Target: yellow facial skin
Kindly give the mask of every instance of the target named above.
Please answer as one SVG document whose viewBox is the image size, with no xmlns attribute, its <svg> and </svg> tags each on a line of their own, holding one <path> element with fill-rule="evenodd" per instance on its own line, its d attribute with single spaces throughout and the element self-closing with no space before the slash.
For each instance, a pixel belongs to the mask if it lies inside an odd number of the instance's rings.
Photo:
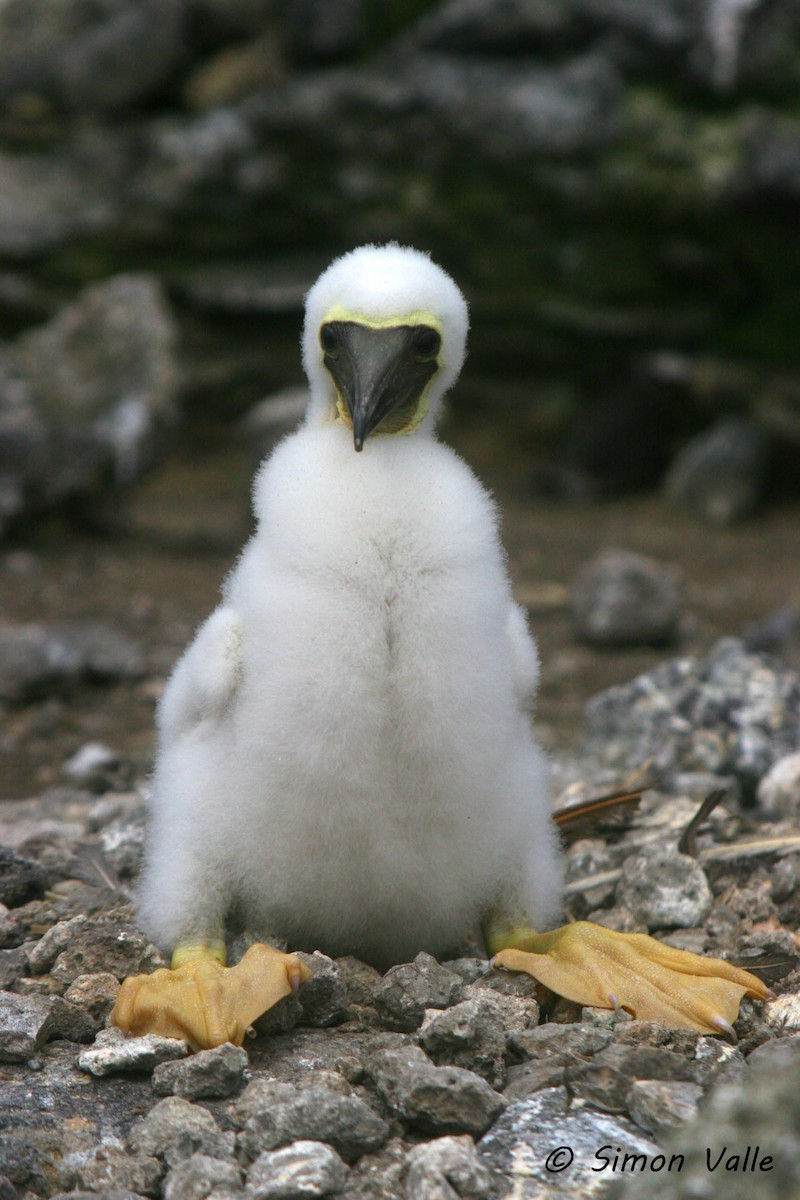
<svg viewBox="0 0 800 1200">
<path fill-rule="evenodd" d="M 407 315 L 375 319 L 337 305 L 328 310 L 322 324 L 334 321 L 345 321 L 356 322 L 373 329 L 413 326 L 421 324 L 434 328 L 439 334 L 443 344 L 443 326 L 441 321 L 430 312 L 423 310 L 415 310 Z M 417 399 L 409 412 L 408 406 L 388 416 L 370 436 L 378 434 L 411 434 L 420 426 L 428 411 L 428 393 L 432 379 Z M 332 414 L 333 422 L 344 424 L 352 430 L 352 420 L 345 401 L 337 387 L 335 408 Z M 436 359 L 437 371 L 442 367 L 441 350 Z"/>
</svg>

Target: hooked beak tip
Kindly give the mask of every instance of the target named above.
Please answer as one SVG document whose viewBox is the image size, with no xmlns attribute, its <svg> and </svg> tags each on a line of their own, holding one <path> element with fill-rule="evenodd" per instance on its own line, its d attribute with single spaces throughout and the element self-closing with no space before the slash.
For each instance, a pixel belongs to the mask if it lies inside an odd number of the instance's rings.
<svg viewBox="0 0 800 1200">
<path fill-rule="evenodd" d="M 356 436 L 354 439 L 354 445 L 356 452 L 361 452 L 363 448 L 363 440 L 359 437 Z"/>
</svg>

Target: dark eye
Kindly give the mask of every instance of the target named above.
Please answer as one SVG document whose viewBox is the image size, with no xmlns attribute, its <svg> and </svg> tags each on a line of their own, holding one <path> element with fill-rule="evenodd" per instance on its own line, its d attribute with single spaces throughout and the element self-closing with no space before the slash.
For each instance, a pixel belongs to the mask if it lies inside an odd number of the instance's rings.
<svg viewBox="0 0 800 1200">
<path fill-rule="evenodd" d="M 414 334 L 414 346 L 417 357 L 423 360 L 428 360 L 433 358 L 437 355 L 441 345 L 441 338 L 438 332 L 430 327 L 419 326 Z"/>
<path fill-rule="evenodd" d="M 338 353 L 339 345 L 339 340 L 335 329 L 330 325 L 323 325 L 320 331 L 320 341 L 325 354 L 332 357 Z"/>
</svg>

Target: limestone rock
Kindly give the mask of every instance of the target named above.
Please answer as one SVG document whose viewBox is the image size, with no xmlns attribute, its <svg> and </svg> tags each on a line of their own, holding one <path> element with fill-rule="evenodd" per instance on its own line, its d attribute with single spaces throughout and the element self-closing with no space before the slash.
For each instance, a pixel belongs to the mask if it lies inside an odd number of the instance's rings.
<svg viewBox="0 0 800 1200">
<path fill-rule="evenodd" d="M 80 1069 L 99 1077 L 121 1072 L 138 1071 L 151 1072 L 160 1064 L 184 1057 L 188 1054 L 188 1045 L 185 1041 L 149 1034 L 139 1037 L 126 1037 L 121 1030 L 112 1027 L 98 1032 L 94 1046 L 80 1053 L 77 1062 Z"/>
</svg>

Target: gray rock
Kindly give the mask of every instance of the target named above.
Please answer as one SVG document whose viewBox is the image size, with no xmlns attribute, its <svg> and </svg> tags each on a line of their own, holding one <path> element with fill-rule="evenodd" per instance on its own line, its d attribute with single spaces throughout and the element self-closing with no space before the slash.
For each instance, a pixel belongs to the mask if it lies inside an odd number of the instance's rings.
<svg viewBox="0 0 800 1200">
<path fill-rule="evenodd" d="M 146 0 L 133 6 L 125 0 L 104 0 L 102 6 L 87 4 L 79 0 L 64 0 L 55 7 L 46 0 L 8 0 L 0 9 L 0 97 L 6 102 L 35 95 L 57 107 L 76 112 L 107 112 L 147 99 L 169 81 L 184 52 L 184 24 L 185 6 L 181 0 Z"/>
<path fill-rule="evenodd" d="M 435 1008 L 442 1009 L 458 1002 L 463 994 L 463 983 L 460 977 L 442 966 L 427 953 L 419 953 L 411 964 L 402 964 L 391 968 L 375 988 L 373 998 L 383 1024 L 390 1029 L 409 1032 L 417 1029 L 422 1022 L 426 1009 Z"/>
<path fill-rule="evenodd" d="M 140 1195 L 156 1195 L 163 1169 L 156 1158 L 128 1154 L 114 1144 L 94 1147 L 89 1152 L 79 1151 L 66 1155 L 58 1167 L 58 1179 L 60 1186 L 69 1189 L 84 1189 L 93 1194 L 101 1193 L 107 1195 L 119 1191 Z"/>
<path fill-rule="evenodd" d="M 10 909 L 26 903 L 30 900 L 41 897 L 48 885 L 48 874 L 39 863 L 15 853 L 11 850 L 0 846 L 0 903 Z M 0 647 L 0 659 L 3 654 Z"/>
<path fill-rule="evenodd" d="M 670 500 L 715 524 L 728 524 L 751 514 L 764 499 L 770 466 L 770 442 L 764 431 L 754 422 L 741 418 L 730 418 L 720 422 L 688 443 L 673 461 L 664 483 L 665 491 Z"/>
<path fill-rule="evenodd" d="M 455 1197 L 481 1199 L 492 1193 L 493 1175 L 478 1156 L 473 1141 L 468 1135 L 444 1137 L 415 1147 L 407 1155 L 406 1200 L 451 1200 Z"/>
<path fill-rule="evenodd" d="M 313 954 L 300 953 L 299 957 L 312 972 L 312 977 L 305 982 L 298 996 L 301 1009 L 301 1023 L 309 1026 L 324 1028 L 346 1020 L 349 1014 L 346 984 L 337 962 L 316 950 Z"/>
<path fill-rule="evenodd" d="M 773 1062 L 765 1062 L 748 1073 L 746 1080 L 717 1087 L 702 1112 L 702 1119 L 682 1125 L 665 1143 L 664 1152 L 684 1155 L 681 1171 L 655 1173 L 625 1180 L 619 1194 L 626 1200 L 689 1200 L 724 1193 L 726 1200 L 747 1200 L 755 1194 L 762 1200 L 777 1200 L 800 1193 L 800 1095 L 797 1088 L 797 1064 L 779 1066 Z"/>
<path fill-rule="evenodd" d="M 169 1062 L 156 1066 L 153 1075 L 153 1090 L 160 1095 L 177 1095 L 188 1099 L 221 1098 L 229 1096 L 240 1090 L 244 1081 L 244 1073 L 248 1064 L 247 1053 L 241 1048 L 228 1043 L 219 1047 L 198 1052 L 185 1061 Z"/>
<path fill-rule="evenodd" d="M 381 975 L 375 968 L 351 956 L 346 956 L 336 960 L 345 988 L 347 1006 L 372 1007 L 375 988 L 381 982 Z"/>
<path fill-rule="evenodd" d="M 589 1056 L 603 1049 L 613 1041 L 613 1033 L 609 1030 L 583 1024 L 563 1024 L 549 1023 L 526 1030 L 513 1033 L 509 1039 L 510 1049 L 524 1059 L 533 1061 L 544 1060 L 567 1053 L 583 1056 Z"/>
<path fill-rule="evenodd" d="M 328 62 L 350 55 L 360 47 L 366 33 L 366 22 L 367 10 L 363 0 L 344 0 L 333 10 L 325 0 L 296 0 L 287 12 L 290 47 L 294 58 L 301 63 Z"/>
<path fill-rule="evenodd" d="M 786 606 L 772 612 L 746 625 L 741 633 L 747 650 L 753 652 L 766 652 L 779 658 L 796 671 L 800 671 L 800 608 Z"/>
<path fill-rule="evenodd" d="M 137 927 L 130 922 L 127 911 L 110 910 L 93 917 L 76 917 L 67 922 L 69 929 L 68 942 L 60 952 L 51 968 L 51 975 L 57 983 L 67 986 L 84 974 L 110 973 L 120 980 L 139 973 L 149 973 L 158 968 L 167 965 L 159 950 L 140 933 Z"/>
<path fill-rule="evenodd" d="M 432 1060 L 438 1065 L 450 1065 L 463 1067 L 480 1075 L 494 1088 L 501 1088 L 505 1079 L 505 1062 L 506 1036 L 501 1003 L 487 992 L 480 996 L 463 1001 L 441 1012 L 432 1011 L 428 1014 L 420 1030 L 420 1043 Z"/>
<path fill-rule="evenodd" d="M 800 810 L 800 752 L 795 752 L 778 760 L 759 783 L 757 794 L 759 805 L 766 814 L 774 818 L 795 817 Z"/>
<path fill-rule="evenodd" d="M 69 688 L 85 680 L 108 681 L 137 677 L 142 674 L 144 666 L 140 647 L 134 641 L 101 622 L 77 622 L 46 625 L 38 624 L 0 625 L 0 699 L 17 703 L 26 702 L 58 689 Z"/>
<path fill-rule="evenodd" d="M 668 928 L 689 928 L 701 925 L 712 907 L 713 895 L 702 867 L 695 859 L 675 851 L 656 847 L 646 847 L 625 860 L 616 891 L 617 898 L 633 915 L 636 921 L 646 925 L 649 930 Z"/>
<path fill-rule="evenodd" d="M 120 982 L 110 973 L 102 973 L 79 975 L 64 993 L 65 1000 L 82 1008 L 90 1019 L 96 1032 L 103 1028 L 107 1017 L 114 1007 L 120 988 Z"/>
<path fill-rule="evenodd" d="M 658 0 L 645 6 L 629 0 L 610 5 L 600 0 L 561 0 L 560 4 L 542 0 L 507 0 L 500 8 L 490 0 L 450 0 L 433 8 L 414 29 L 411 36 L 415 45 L 458 52 L 499 52 L 510 53 L 588 48 L 600 35 L 608 38 L 606 53 L 623 66 L 639 65 L 643 62 L 678 63 L 692 49 L 695 27 L 690 11 L 677 0 Z"/>
<path fill-rule="evenodd" d="M 119 764 L 119 755 L 112 748 L 101 742 L 86 742 L 66 760 L 62 768 L 63 774 L 72 781 L 85 787 L 91 787 L 95 780 Z"/>
<path fill-rule="evenodd" d="M 794 1068 L 800 1068 L 800 1034 L 794 1034 L 789 1036 L 779 1037 L 763 1043 L 755 1048 L 749 1055 L 747 1059 L 747 1068 L 756 1068 L 760 1071 L 774 1067 L 779 1070 Z"/>
<path fill-rule="evenodd" d="M 134 1153 L 164 1159 L 171 1168 L 196 1153 L 219 1159 L 232 1158 L 235 1150 L 235 1134 L 221 1130 L 210 1113 L 204 1108 L 178 1097 L 169 1097 L 159 1102 L 140 1120 L 133 1124 L 128 1136 L 129 1147 Z"/>
<path fill-rule="evenodd" d="M 390 1128 L 365 1101 L 354 1095 L 343 1095 L 326 1087 L 311 1086 L 299 1092 L 289 1084 L 273 1083 L 262 1087 L 250 1097 L 241 1098 L 250 1106 L 257 1106 L 247 1119 L 238 1140 L 243 1154 L 251 1161 L 264 1151 L 274 1150 L 288 1143 L 303 1140 L 328 1143 L 347 1162 L 353 1162 L 363 1154 L 377 1151 L 387 1139 Z"/>
<path fill-rule="evenodd" d="M 102 830 L 100 841 L 104 861 L 111 866 L 120 880 L 128 880 L 137 876 L 143 861 L 146 823 L 143 815 L 141 818 L 133 821 L 128 817 L 112 822 Z"/>
<path fill-rule="evenodd" d="M 469 61 L 443 55 L 426 55 L 414 60 L 412 75 L 406 80 L 457 140 L 467 140 L 490 160 L 510 164 L 516 156 L 551 156 L 556 159 L 612 146 L 623 130 L 621 81 L 612 63 L 597 54 L 571 60 L 557 67 L 498 65 L 487 60 Z M 468 98 L 472 98 L 474 120 L 470 124 Z"/>
<path fill-rule="evenodd" d="M 291 1145 L 274 1151 L 264 1151 L 253 1163 L 247 1173 L 247 1193 L 255 1200 L 300 1200 L 337 1194 L 343 1191 L 349 1174 L 347 1165 L 331 1146 L 318 1141 L 298 1140 Z"/>
<path fill-rule="evenodd" d="M 668 1049 L 619 1043 L 611 1045 L 592 1056 L 578 1074 L 570 1076 L 570 1087 L 595 1107 L 613 1113 L 622 1113 L 629 1109 L 631 1088 L 637 1079 L 695 1083 L 696 1077 L 695 1065 L 682 1055 Z"/>
<path fill-rule="evenodd" d="M 537 1195 L 535 1189 L 548 1196 L 578 1196 L 587 1200 L 606 1195 L 614 1153 L 644 1155 L 647 1162 L 659 1154 L 659 1147 L 627 1120 L 572 1103 L 565 1088 L 555 1087 L 511 1104 L 478 1145 L 479 1158 L 490 1168 L 505 1178 L 509 1192 L 522 1171 L 530 1196 Z"/>
<path fill-rule="evenodd" d="M 380 1051 L 367 1061 L 366 1069 L 382 1099 L 396 1116 L 411 1128 L 430 1134 L 468 1133 L 475 1136 L 484 1133 L 506 1106 L 506 1101 L 477 1074 L 460 1068 L 434 1066 L 419 1047 Z"/>
<path fill-rule="evenodd" d="M 93 1047 L 80 1053 L 76 1062 L 80 1069 L 95 1076 L 100 1077 L 120 1072 L 151 1072 L 160 1064 L 165 1064 L 186 1056 L 190 1050 L 186 1041 L 150 1034 L 139 1037 L 127 1037 L 118 1029 L 112 1027 L 99 1032 Z"/>
<path fill-rule="evenodd" d="M 174 350 L 175 330 L 160 283 L 148 275 L 120 275 L 89 287 L 49 322 L 20 336 L 12 347 L 0 354 L 0 450 L 4 462 L 0 483 L 6 521 L 53 507 L 71 498 L 103 493 L 111 486 L 124 486 L 136 480 L 160 455 L 176 419 L 177 368 Z"/>
<path fill-rule="evenodd" d="M 118 181 L 118 163 L 107 136 L 92 133 L 45 152 L 27 153 L 0 151 L 0 191 L 4 198 L 3 221 L 0 225 L 0 252 L 14 259 L 35 258 L 77 236 L 95 233 L 108 229 L 119 216 Z"/>
<path fill-rule="evenodd" d="M 677 632 L 682 608 L 682 588 L 679 574 L 676 570 L 643 555 L 624 550 L 610 549 L 602 552 L 578 572 L 570 592 L 571 608 L 577 634 L 580 638 L 591 643 L 610 646 L 663 644 L 673 639 Z"/>
<path fill-rule="evenodd" d="M 695 1083 L 645 1079 L 634 1081 L 628 1095 L 628 1109 L 631 1117 L 635 1123 L 661 1141 L 665 1134 L 685 1122 L 696 1119 L 704 1090 Z"/>
<path fill-rule="evenodd" d="M 760 780 L 780 757 L 795 751 L 800 739 L 800 679 L 764 655 L 747 653 L 741 641 L 726 638 L 713 646 L 707 657 L 673 659 L 623 685 L 601 692 L 586 705 L 578 749 L 581 755 L 592 761 L 595 772 L 599 766 L 629 771 L 649 760 L 664 778 L 686 771 L 709 771 L 717 775 L 735 775 L 747 800 Z"/>
<path fill-rule="evenodd" d="M 0 992 L 0 1062 L 24 1062 L 30 1059 L 43 1044 L 56 1032 L 55 999 L 35 995 L 23 996 L 8 992 Z"/>
<path fill-rule="evenodd" d="M 236 1164 L 227 1160 L 214 1158 L 197 1152 L 174 1166 L 167 1174 L 163 1187 L 164 1200 L 205 1200 L 209 1197 L 217 1197 L 222 1192 L 241 1192 L 242 1182 L 242 1172 Z"/>
<path fill-rule="evenodd" d="M 0 950 L 0 990 L 12 990 L 18 981 L 27 973 L 28 967 L 26 950 L 21 946 L 8 949 Z"/>
</svg>

